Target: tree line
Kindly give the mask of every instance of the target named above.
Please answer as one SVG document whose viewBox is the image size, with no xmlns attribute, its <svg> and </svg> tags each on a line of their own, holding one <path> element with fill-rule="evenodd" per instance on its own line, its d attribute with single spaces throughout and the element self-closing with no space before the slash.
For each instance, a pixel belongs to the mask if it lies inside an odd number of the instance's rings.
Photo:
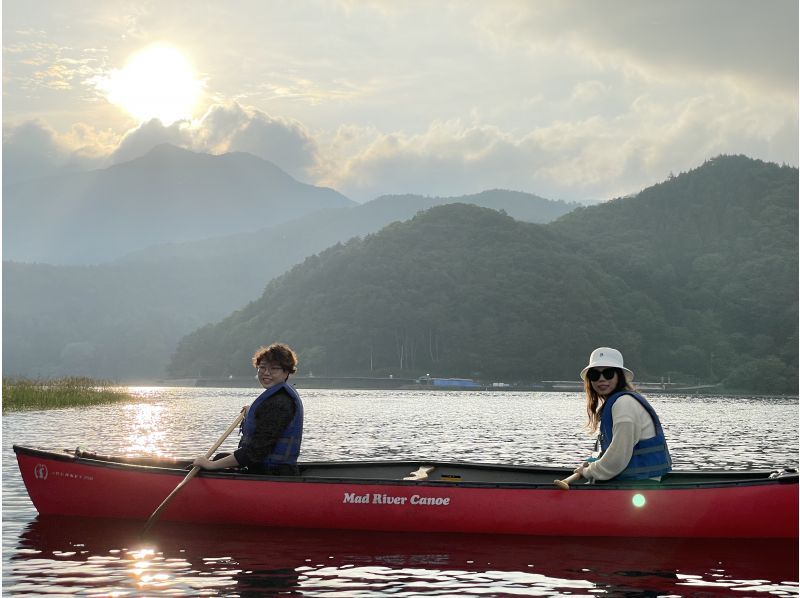
<svg viewBox="0 0 800 598">
<path fill-rule="evenodd" d="M 249 375 L 249 357 L 258 345 L 278 340 L 290 343 L 299 352 L 301 373 L 323 375 L 467 376 L 485 381 L 526 382 L 548 379 L 573 379 L 594 346 L 619 346 L 640 380 L 667 378 L 688 384 L 723 383 L 727 389 L 763 393 L 796 393 L 797 383 L 798 170 L 737 156 L 722 156 L 633 196 L 575 210 L 547 225 L 520 222 L 499 211 L 459 204 L 431 208 L 408 221 L 393 223 L 375 234 L 336 244 L 270 282 L 261 297 L 217 324 L 205 326 L 182 339 L 168 369 L 176 377 Z"/>
</svg>

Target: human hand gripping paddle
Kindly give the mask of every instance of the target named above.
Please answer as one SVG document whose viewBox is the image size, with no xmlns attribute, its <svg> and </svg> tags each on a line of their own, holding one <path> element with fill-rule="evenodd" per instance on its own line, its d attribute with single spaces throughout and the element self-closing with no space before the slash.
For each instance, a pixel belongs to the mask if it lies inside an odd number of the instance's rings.
<svg viewBox="0 0 800 598">
<path fill-rule="evenodd" d="M 553 482 L 555 486 L 563 490 L 570 490 L 570 484 L 578 480 L 583 476 L 579 473 L 574 473 L 566 478 L 562 480 L 554 480 Z"/>
<path fill-rule="evenodd" d="M 201 468 L 194 465 L 190 471 L 183 480 L 179 483 L 150 516 L 145 525 L 142 535 L 145 535 L 155 523 L 161 514 L 174 496 L 199 472 Z M 204 456 L 209 459 L 231 433 L 242 421 L 247 410 L 243 408 L 239 414 L 223 434 Z"/>
<path fill-rule="evenodd" d="M 554 480 L 553 482 L 556 487 L 563 490 L 570 490 L 570 484 L 576 482 L 583 477 L 581 472 L 583 468 L 589 465 L 589 463 L 599 460 L 597 457 L 591 457 L 587 459 L 577 471 L 568 477 L 562 480 Z"/>
</svg>

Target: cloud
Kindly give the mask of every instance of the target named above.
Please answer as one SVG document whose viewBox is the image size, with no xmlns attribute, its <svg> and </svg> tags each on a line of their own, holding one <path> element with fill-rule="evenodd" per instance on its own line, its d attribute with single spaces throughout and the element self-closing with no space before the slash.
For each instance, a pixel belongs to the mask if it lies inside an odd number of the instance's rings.
<svg viewBox="0 0 800 598">
<path fill-rule="evenodd" d="M 156 118 L 126 133 L 113 157 L 114 162 L 128 161 L 144 154 L 158 144 L 167 143 L 195 151 L 216 154 L 240 151 L 252 154 L 272 162 L 291 175 L 300 179 L 307 179 L 307 170 L 314 166 L 317 160 L 316 143 L 300 123 L 287 119 L 273 117 L 259 110 L 241 107 L 237 102 L 225 105 L 213 105 L 198 122 L 178 121 L 167 128 Z"/>
<path fill-rule="evenodd" d="M 479 117 L 432 122 L 422 133 L 384 132 L 375 127 L 343 126 L 330 133 L 320 132 L 314 138 L 302 124 L 234 103 L 214 106 L 197 122 L 182 121 L 166 127 L 155 119 L 130 131 L 118 142 L 110 132 L 103 134 L 85 125 L 77 125 L 66 135 L 59 135 L 39 121 L 4 130 L 4 167 L 7 177 L 21 178 L 46 175 L 134 159 L 162 142 L 208 153 L 246 151 L 272 161 L 296 177 L 336 189 L 362 202 L 386 193 L 416 193 L 426 195 L 459 195 L 491 188 L 504 188 L 532 192 L 546 197 L 573 200 L 600 200 L 635 192 L 722 153 L 745 153 L 754 158 L 797 164 L 797 112 L 782 95 L 756 102 L 733 85 L 725 93 L 706 91 L 687 97 L 666 97 L 660 88 L 639 95 L 618 110 L 574 115 L 568 119 L 547 121 L 529 129 L 511 130 L 481 122 Z M 590 81 L 573 86 L 571 101 L 582 106 L 612 92 L 605 85 Z"/>
<path fill-rule="evenodd" d="M 213 154 L 242 150 L 273 162 L 300 180 L 331 186 L 361 201 L 386 193 L 461 194 L 499 186 L 567 199 L 606 198 L 633 192 L 721 153 L 743 153 L 756 158 L 797 165 L 797 0 L 674 0 L 521 2 L 517 0 L 395 3 L 338 1 L 316 3 L 314 12 L 295 4 L 252 3 L 251 10 L 235 12 L 225 3 L 213 3 L 200 12 L 186 11 L 182 4 L 60 4 L 45 15 L 29 3 L 12 3 L 4 50 L 4 109 L 7 120 L 41 115 L 49 121 L 21 128 L 3 140 L 22 177 L 55 172 L 69 164 L 130 160 L 162 142 Z M 212 104 L 201 118 L 166 127 L 154 120 L 123 133 L 131 124 L 99 95 L 93 83 L 129 52 L 169 33 L 201 65 Z M 54 17 L 65 19 L 71 27 L 51 27 Z M 327 34 L 328 45 L 306 43 Z"/>
<path fill-rule="evenodd" d="M 316 142 L 300 123 L 287 119 L 273 117 L 261 111 L 243 108 L 237 103 L 213 106 L 199 122 L 179 121 L 167 127 L 155 118 L 127 132 L 120 137 L 110 132 L 99 132 L 84 123 L 75 124 L 68 133 L 59 134 L 41 120 L 30 120 L 17 125 L 5 125 L 3 133 L 3 153 L 4 183 L 8 184 L 24 180 L 89 169 L 132 160 L 145 154 L 158 144 L 167 143 L 195 151 L 216 154 L 234 151 L 248 152 L 274 163 L 294 177 L 307 180 L 318 159 Z"/>
<path fill-rule="evenodd" d="M 318 160 L 316 143 L 304 126 L 297 121 L 273 116 L 255 109 L 246 109 L 234 102 L 228 105 L 218 105 L 211 108 L 201 120 L 196 131 L 197 146 L 214 152 L 235 151 L 247 152 L 274 163 L 291 175 L 305 180 L 308 169 L 314 166 Z"/>
<path fill-rule="evenodd" d="M 338 189 L 347 195 L 363 201 L 371 199 L 381 194 L 402 193 L 414 193 L 426 195 L 458 195 L 497 187 L 529 190 L 531 178 L 528 168 L 530 160 L 536 157 L 535 147 L 522 148 L 522 141 L 496 127 L 477 124 L 467 124 L 456 120 L 435 122 L 421 135 L 407 135 L 399 132 L 386 134 L 370 130 L 358 131 L 351 127 L 340 130 L 332 141 L 333 147 L 346 147 L 357 153 L 324 164 L 325 172 L 320 172 L 320 182 Z"/>
<path fill-rule="evenodd" d="M 774 99 L 774 106 L 754 106 L 745 98 L 736 98 L 733 89 L 728 96 L 701 95 L 673 102 L 642 95 L 624 113 L 553 122 L 519 134 L 486 125 L 455 120 L 434 123 L 423 133 L 414 136 L 401 133 L 384 134 L 373 130 L 341 129 L 330 143 L 331 148 L 349 148 L 350 154 L 321 165 L 319 180 L 362 202 L 384 193 L 414 193 L 430 195 L 457 195 L 477 192 L 491 187 L 529 191 L 546 197 L 573 200 L 600 200 L 633 193 L 664 179 L 671 173 L 690 169 L 717 155 L 742 153 L 745 147 L 749 156 L 779 162 L 790 156 L 797 162 L 797 118 L 785 117 L 792 112 L 779 97 Z"/>
<path fill-rule="evenodd" d="M 594 80 L 588 81 L 580 81 L 574 85 L 570 99 L 571 103 L 586 103 L 594 101 L 604 96 L 608 91 L 608 87 L 604 82 Z"/>
<path fill-rule="evenodd" d="M 43 122 L 30 121 L 15 127 L 4 127 L 3 134 L 3 185 L 13 184 L 20 181 L 54 174 L 58 171 L 59 165 L 65 161 L 66 152 L 60 147 L 55 138 L 55 132 L 47 127 Z"/>
<path fill-rule="evenodd" d="M 602 66 L 629 67 L 650 78 L 721 77 L 731 77 L 748 86 L 777 86 L 785 93 L 796 94 L 798 81 L 798 3 L 794 0 L 775 0 L 768 2 L 745 0 L 672 0 L 668 2 L 657 0 L 586 2 L 582 0 L 561 0 L 557 2 L 521 3 L 516 2 L 496 3 L 475 20 L 498 44 L 516 43 L 538 49 L 559 42 L 576 53 L 597 61 Z"/>
<path fill-rule="evenodd" d="M 226 105 L 218 104 L 210 107 L 200 121 L 195 137 L 195 142 L 198 146 L 203 147 L 214 153 L 224 153 L 228 149 L 232 134 L 242 128 L 247 126 L 250 117 L 247 111 L 236 102 Z"/>
<path fill-rule="evenodd" d="M 178 121 L 166 127 L 157 119 L 153 119 L 126 133 L 111 157 L 114 163 L 126 162 L 142 156 L 159 144 L 167 143 L 177 146 L 191 149 L 193 144 L 193 133 L 189 121 Z"/>
<path fill-rule="evenodd" d="M 102 75 L 102 54 L 95 50 L 83 47 L 79 48 L 56 44 L 47 40 L 47 34 L 43 31 L 18 31 L 13 32 L 13 40 L 3 47 L 3 53 L 12 56 L 13 60 L 4 61 L 4 87 L 11 89 L 12 93 L 6 92 L 12 98 L 16 96 L 17 88 L 36 95 L 44 90 L 51 90 L 63 92 L 86 86 L 86 82 L 96 79 Z"/>
<path fill-rule="evenodd" d="M 107 157 L 116 141 L 110 134 L 98 132 L 91 127 L 82 123 L 74 125 L 68 133 L 59 134 L 42 121 L 30 120 L 17 125 L 6 125 L 3 129 L 3 185 L 12 185 L 22 181 L 73 172 L 79 172 L 108 165 Z"/>
</svg>

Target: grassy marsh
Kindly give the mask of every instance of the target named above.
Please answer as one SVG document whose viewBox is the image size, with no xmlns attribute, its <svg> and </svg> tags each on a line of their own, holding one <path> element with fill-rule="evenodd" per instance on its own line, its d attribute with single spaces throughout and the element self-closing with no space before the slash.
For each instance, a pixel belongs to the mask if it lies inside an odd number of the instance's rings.
<svg viewBox="0 0 800 598">
<path fill-rule="evenodd" d="M 32 380 L 21 378 L 4 378 L 2 382 L 2 412 L 85 406 L 129 400 L 131 396 L 122 389 L 112 386 L 110 382 L 84 377 L 64 377 L 64 378 L 45 380 Z"/>
</svg>

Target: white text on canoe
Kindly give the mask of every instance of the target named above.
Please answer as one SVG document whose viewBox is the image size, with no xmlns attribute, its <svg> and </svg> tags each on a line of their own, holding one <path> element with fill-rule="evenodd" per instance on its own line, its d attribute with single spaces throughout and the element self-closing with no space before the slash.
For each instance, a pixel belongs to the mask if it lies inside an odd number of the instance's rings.
<svg viewBox="0 0 800 598">
<path fill-rule="evenodd" d="M 403 496 L 395 496 L 379 493 L 368 493 L 360 494 L 344 492 L 343 503 L 348 504 L 371 504 L 394 505 L 404 505 L 406 504 L 424 506 L 449 506 L 450 502 L 450 497 L 428 497 L 415 494 L 409 497 Z"/>
</svg>

